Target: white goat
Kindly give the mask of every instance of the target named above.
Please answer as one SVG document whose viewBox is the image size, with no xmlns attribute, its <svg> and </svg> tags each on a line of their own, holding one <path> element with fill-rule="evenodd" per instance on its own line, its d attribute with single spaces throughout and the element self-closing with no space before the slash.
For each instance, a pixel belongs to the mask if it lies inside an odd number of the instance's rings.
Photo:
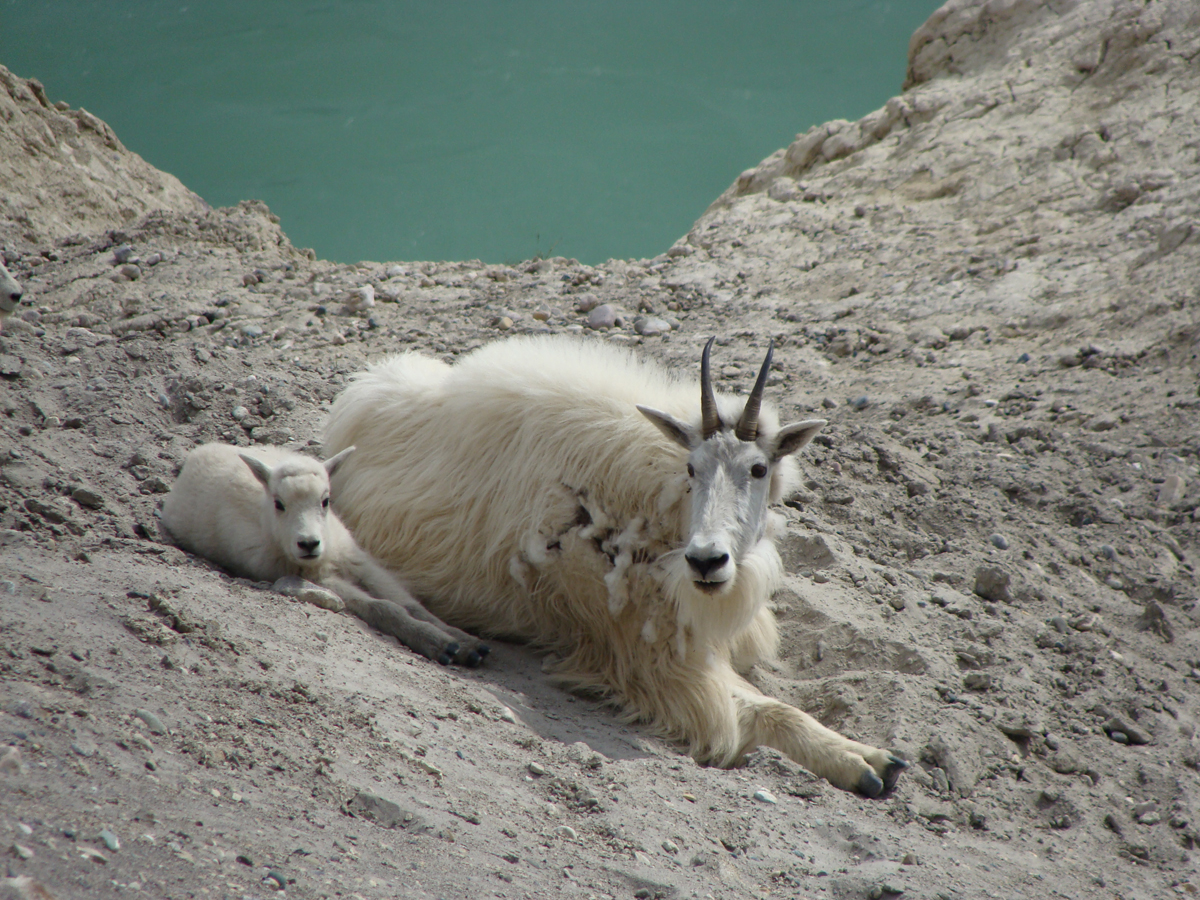
<svg viewBox="0 0 1200 900">
<path fill-rule="evenodd" d="M 0 261 L 0 323 L 19 306 L 23 293 L 22 286 L 12 276 L 4 265 Z"/>
<path fill-rule="evenodd" d="M 252 455 L 227 444 L 205 444 L 189 453 L 178 479 L 163 503 L 162 523 L 181 546 L 241 576 L 273 582 L 288 576 L 298 576 L 331 589 L 355 615 L 426 657 L 447 664 L 452 661 L 476 666 L 489 650 L 475 638 L 442 622 L 420 604 L 394 576 L 363 551 L 337 516 L 329 511 L 329 477 L 354 450 L 349 447 L 323 463 L 299 454 L 272 448 L 255 448 Z"/>
<path fill-rule="evenodd" d="M 710 340 L 703 353 L 699 409 L 694 386 L 611 345 L 558 338 L 519 338 L 483 347 L 449 365 L 412 353 L 393 357 L 356 376 L 334 404 L 325 437 L 326 451 L 358 448 L 333 478 L 339 508 L 367 550 L 404 576 L 435 613 L 469 630 L 532 641 L 554 653 L 553 676 L 568 687 L 602 694 L 667 737 L 683 740 L 697 760 L 731 767 L 757 745 L 771 745 L 841 787 L 876 797 L 894 783 L 905 763 L 886 751 L 851 741 L 791 706 L 765 696 L 739 674 L 776 653 L 779 636 L 767 601 L 783 575 L 773 538 L 778 516 L 767 509 L 793 486 L 798 473 L 792 458 L 826 423 L 815 419 L 780 428 L 775 410 L 761 405 L 770 351 L 748 403 L 713 392 L 709 370 Z"/>
</svg>

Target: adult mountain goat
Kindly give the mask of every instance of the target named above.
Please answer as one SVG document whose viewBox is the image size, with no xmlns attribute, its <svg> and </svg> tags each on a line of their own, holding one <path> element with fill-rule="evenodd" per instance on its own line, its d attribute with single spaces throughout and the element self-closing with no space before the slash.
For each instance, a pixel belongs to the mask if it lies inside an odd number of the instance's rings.
<svg viewBox="0 0 1200 900">
<path fill-rule="evenodd" d="M 325 438 L 326 453 L 358 447 L 332 477 L 337 505 L 357 537 L 374 556 L 400 573 L 435 614 L 465 629 L 532 642 L 554 653 L 553 676 L 569 688 L 604 694 L 667 737 L 684 741 L 697 761 L 732 767 L 757 745 L 771 745 L 840 787 L 875 797 L 893 784 L 905 764 L 887 751 L 848 740 L 797 709 L 762 694 L 739 674 L 775 653 L 779 637 L 767 601 L 783 575 L 769 502 L 780 500 L 797 478 L 794 455 L 826 424 L 815 419 L 780 427 L 775 409 L 761 403 L 771 352 L 745 405 L 734 397 L 714 394 L 709 369 L 710 340 L 703 353 L 700 391 L 657 366 L 607 344 L 559 338 L 519 338 L 484 346 L 458 360 L 453 367 L 414 353 L 393 356 L 356 376 L 332 407 Z"/>
</svg>

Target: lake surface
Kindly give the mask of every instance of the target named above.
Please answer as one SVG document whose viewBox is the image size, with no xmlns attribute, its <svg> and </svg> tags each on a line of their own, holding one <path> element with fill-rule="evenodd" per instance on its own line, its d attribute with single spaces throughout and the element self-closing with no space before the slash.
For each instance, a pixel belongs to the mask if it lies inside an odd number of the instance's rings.
<svg viewBox="0 0 1200 900">
<path fill-rule="evenodd" d="M 763 0 L 759 2 L 580 2 L 576 0 L 459 0 L 437 3 L 396 0 L 213 0 L 209 2 L 0 0 L 0 62 L 20 76 L 39 78 L 51 98 L 88 109 L 111 124 L 124 144 L 217 206 L 252 198 L 266 200 L 294 243 L 336 261 L 482 258 L 485 262 L 515 262 L 538 254 L 575 257 L 584 262 L 657 255 L 671 245 L 737 176 L 814 124 L 834 118 L 857 119 L 900 91 L 911 33 L 941 4 L 935 0 Z"/>
</svg>

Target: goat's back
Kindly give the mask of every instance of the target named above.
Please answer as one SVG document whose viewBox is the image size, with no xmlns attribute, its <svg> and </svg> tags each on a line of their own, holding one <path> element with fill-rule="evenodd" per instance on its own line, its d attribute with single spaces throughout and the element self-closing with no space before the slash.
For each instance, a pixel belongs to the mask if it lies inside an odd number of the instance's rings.
<svg viewBox="0 0 1200 900">
<path fill-rule="evenodd" d="M 576 553 L 582 517 L 593 523 L 596 535 L 618 531 L 639 517 L 646 522 L 646 541 L 665 550 L 679 544 L 686 492 L 684 451 L 664 438 L 635 408 L 648 404 L 690 422 L 698 416 L 698 390 L 661 369 L 611 345 L 559 338 L 510 340 L 486 346 L 449 366 L 412 353 L 391 357 L 358 376 L 335 402 L 326 431 L 326 454 L 354 445 L 358 448 L 333 475 L 333 501 L 362 547 L 395 571 L 440 615 L 465 627 L 550 643 L 607 607 L 606 568 L 593 543 Z"/>
</svg>

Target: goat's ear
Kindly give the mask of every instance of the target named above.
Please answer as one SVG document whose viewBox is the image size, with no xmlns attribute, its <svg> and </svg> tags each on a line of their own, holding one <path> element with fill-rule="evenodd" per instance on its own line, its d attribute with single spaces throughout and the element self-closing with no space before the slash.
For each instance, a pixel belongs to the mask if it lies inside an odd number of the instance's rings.
<svg viewBox="0 0 1200 900">
<path fill-rule="evenodd" d="M 324 462 L 324 466 L 328 476 L 332 477 L 336 470 L 355 449 L 355 445 L 351 445 L 338 453 Z"/>
<path fill-rule="evenodd" d="M 827 420 L 815 419 L 787 425 L 781 428 L 774 439 L 774 446 L 770 452 L 773 461 L 777 460 L 797 452 L 810 442 L 815 435 L 827 424 Z"/>
<path fill-rule="evenodd" d="M 691 450 L 699 443 L 696 431 L 668 414 L 649 407 L 638 405 L 637 409 L 658 428 L 667 437 L 685 449 Z"/>
<path fill-rule="evenodd" d="M 250 469 L 255 476 L 262 484 L 264 488 L 269 487 L 269 483 L 271 475 L 271 469 L 264 463 L 258 459 L 245 454 L 239 454 L 240 457 Z"/>
</svg>

